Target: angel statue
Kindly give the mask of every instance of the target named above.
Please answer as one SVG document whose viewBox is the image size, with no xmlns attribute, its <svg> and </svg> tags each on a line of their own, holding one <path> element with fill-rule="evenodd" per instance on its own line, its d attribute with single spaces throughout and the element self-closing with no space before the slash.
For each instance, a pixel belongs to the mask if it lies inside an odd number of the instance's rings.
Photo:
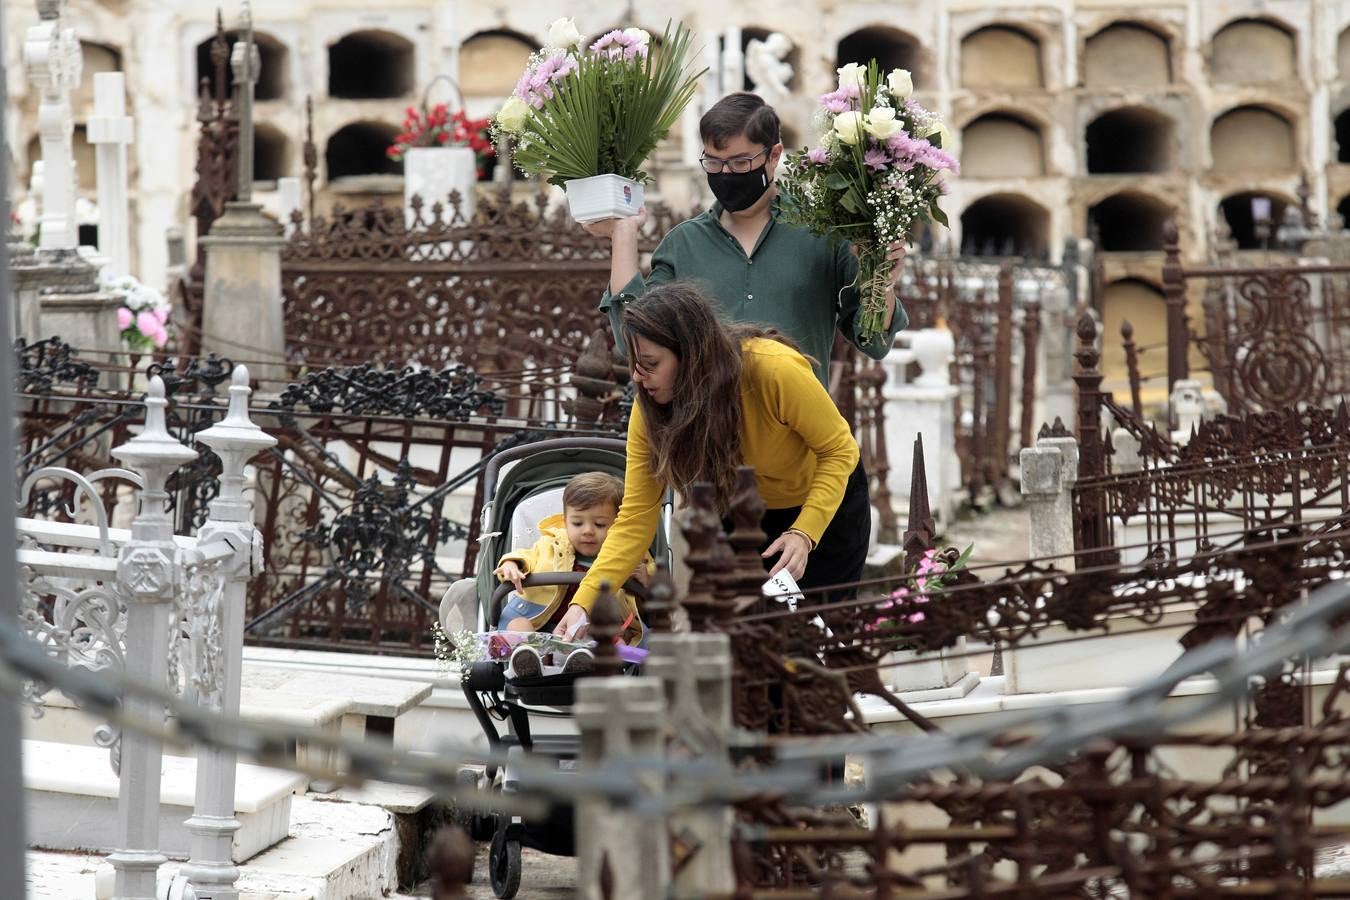
<svg viewBox="0 0 1350 900">
<path fill-rule="evenodd" d="M 744 61 L 746 75 L 752 83 L 754 91 L 770 105 L 776 105 L 788 99 L 790 93 L 788 86 L 793 74 L 793 66 L 785 60 L 793 45 L 791 39 L 779 32 L 772 32 L 763 39 L 751 39 L 746 46 Z"/>
</svg>

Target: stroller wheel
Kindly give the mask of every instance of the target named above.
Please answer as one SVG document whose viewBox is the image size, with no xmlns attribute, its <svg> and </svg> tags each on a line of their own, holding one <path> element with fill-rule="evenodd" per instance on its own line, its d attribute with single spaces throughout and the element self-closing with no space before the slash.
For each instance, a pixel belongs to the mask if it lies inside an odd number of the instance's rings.
<svg viewBox="0 0 1350 900">
<path fill-rule="evenodd" d="M 519 889 L 522 870 L 520 841 L 506 839 L 504 829 L 499 829 L 493 837 L 489 855 L 489 868 L 491 885 L 495 896 L 504 900 L 515 897 Z"/>
</svg>

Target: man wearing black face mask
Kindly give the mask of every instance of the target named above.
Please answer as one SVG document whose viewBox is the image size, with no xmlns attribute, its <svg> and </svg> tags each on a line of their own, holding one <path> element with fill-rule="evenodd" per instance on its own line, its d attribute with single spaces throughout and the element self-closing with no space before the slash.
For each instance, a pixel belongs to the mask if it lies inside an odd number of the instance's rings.
<svg viewBox="0 0 1350 900">
<path fill-rule="evenodd" d="M 849 244 L 835 243 L 779 219 L 774 177 L 783 152 L 777 115 L 760 97 L 743 91 L 721 99 L 699 121 L 704 150 L 702 163 L 716 201 L 712 209 L 674 227 L 653 253 L 651 274 L 644 279 L 640 273 L 637 234 L 645 219 L 645 210 L 632 217 L 606 220 L 583 226 L 590 233 L 612 239 L 611 280 L 601 302 L 617 336 L 622 305 L 652 286 L 678 279 L 695 280 L 714 297 L 730 320 L 771 324 L 798 343 L 802 350 L 816 360 L 816 375 L 828 387 L 828 368 L 835 329 L 871 358 L 882 359 L 890 349 L 895 333 L 907 325 L 907 315 L 888 291 L 885 332 L 865 342 L 858 336 L 858 294 L 852 287 L 859 267 Z M 898 278 L 904 254 L 903 243 L 890 248 Z"/>
</svg>

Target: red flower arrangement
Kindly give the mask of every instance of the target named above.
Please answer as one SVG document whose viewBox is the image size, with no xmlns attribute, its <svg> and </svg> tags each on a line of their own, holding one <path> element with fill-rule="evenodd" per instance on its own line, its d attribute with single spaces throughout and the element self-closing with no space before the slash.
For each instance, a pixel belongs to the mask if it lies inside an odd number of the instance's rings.
<svg viewBox="0 0 1350 900">
<path fill-rule="evenodd" d="M 427 110 L 419 111 L 414 107 L 407 107 L 402 132 L 395 137 L 394 142 L 386 151 L 387 157 L 401 162 L 407 151 L 415 147 L 466 146 L 474 151 L 477 165 L 477 179 L 486 179 L 490 161 L 496 158 L 496 150 L 490 135 L 490 118 L 470 119 L 462 109 L 450 114 L 447 103 L 441 103 Z"/>
</svg>

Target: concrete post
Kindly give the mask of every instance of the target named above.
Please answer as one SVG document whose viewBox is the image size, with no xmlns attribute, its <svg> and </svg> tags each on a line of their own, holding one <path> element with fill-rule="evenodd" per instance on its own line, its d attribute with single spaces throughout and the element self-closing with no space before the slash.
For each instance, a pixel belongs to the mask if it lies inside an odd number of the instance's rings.
<svg viewBox="0 0 1350 900">
<path fill-rule="evenodd" d="M 98 247 L 100 252 L 108 261 L 108 273 L 114 277 L 130 275 L 127 147 L 133 140 L 134 120 L 125 114 L 124 76 L 120 71 L 94 74 L 95 100 L 95 113 L 89 120 L 87 126 L 88 139 L 96 148 L 97 182 L 99 209 Z"/>
<path fill-rule="evenodd" d="M 1043 430 L 1035 446 L 1021 449 L 1021 488 L 1028 514 L 1029 558 L 1062 556 L 1054 565 L 1070 572 L 1074 568 L 1073 553 L 1074 549 L 1072 488 L 1077 478 L 1078 462 L 1077 443 L 1058 422 L 1056 431 Z"/>
<path fill-rule="evenodd" d="M 673 756 L 721 761 L 727 759 L 727 740 L 732 724 L 731 674 L 732 667 L 729 635 L 713 633 L 653 633 L 645 672 L 663 682 L 667 709 L 668 753 Z M 686 809 L 671 816 L 669 826 L 674 842 L 674 889 L 680 896 L 700 896 L 733 892 L 735 885 L 730 849 L 733 818 L 728 808 Z"/>
<path fill-rule="evenodd" d="M 40 23 L 28 29 L 23 46 L 23 58 L 27 73 L 40 98 L 37 121 L 44 165 L 44 185 L 40 208 L 40 248 L 46 250 L 74 249 L 77 245 L 78 231 L 75 213 L 75 192 L 76 176 L 72 141 L 73 125 L 70 95 L 80 82 L 82 59 L 79 42 L 73 29 L 65 26 L 66 0 L 37 0 Z"/>
<path fill-rule="evenodd" d="M 599 900 L 603 897 L 657 898 L 667 896 L 670 879 L 669 841 L 664 817 L 645 817 L 592 796 L 580 796 L 576 803 L 577 895 L 584 900 Z M 656 760 L 664 755 L 666 708 L 662 681 L 646 675 L 642 677 L 584 678 L 577 682 L 574 710 L 581 737 L 580 766 L 597 772 L 607 760 L 637 757 Z M 653 771 L 642 788 L 653 793 L 662 791 L 662 775 Z"/>
<path fill-rule="evenodd" d="M 142 433 L 112 451 L 113 457 L 141 474 L 145 482 L 140 494 L 140 511 L 132 523 L 131 536 L 118 555 L 117 586 L 127 605 L 125 655 L 127 676 L 144 684 L 167 685 L 170 617 L 180 585 L 173 526 L 168 510 L 167 480 L 177 468 L 195 459 L 197 454 L 172 437 L 166 430 L 164 382 L 157 376 L 151 379 L 146 402 L 146 421 Z M 156 900 L 156 872 L 166 858 L 158 849 L 162 744 L 159 739 L 129 731 L 123 733 L 119 793 L 119 847 L 108 858 L 116 873 L 114 900 Z M 154 699 L 129 697 L 124 702 L 128 714 L 147 720 L 163 719 L 165 707 Z"/>
<path fill-rule="evenodd" d="M 1203 385 L 1198 381 L 1191 379 L 1180 379 L 1173 384 L 1169 399 L 1172 421 L 1177 425 L 1172 434 L 1173 443 L 1181 444 L 1188 443 L 1193 432 L 1199 428 L 1205 417 L 1206 412 Z"/>
<path fill-rule="evenodd" d="M 885 401 L 885 444 L 895 452 L 890 471 L 890 487 L 893 498 L 908 498 L 910 493 L 909 477 L 913 467 L 911 451 L 917 437 L 922 436 L 928 480 L 929 505 L 936 519 L 944 524 L 950 522 L 955 509 L 955 492 L 961 484 L 960 463 L 953 451 L 955 446 L 954 401 L 960 390 L 951 384 L 948 366 L 954 350 L 954 341 L 950 332 L 944 329 L 921 329 L 909 335 L 910 348 L 893 350 L 883 362 L 888 374 L 882 390 Z M 907 381 L 906 370 L 911 362 L 919 363 L 921 374 L 912 382 Z"/>
<path fill-rule="evenodd" d="M 191 672 L 200 705 L 227 715 L 236 715 L 239 710 L 246 589 L 249 579 L 261 569 L 262 539 L 253 524 L 252 503 L 244 497 L 245 466 L 255 454 L 278 443 L 248 418 L 248 399 L 251 393 L 247 366 L 239 365 L 233 371 L 228 412 L 224 420 L 199 433 L 196 438 L 221 457 L 220 495 L 210 503 L 210 515 L 198 533 L 199 548 L 225 540 L 235 551 L 223 564 L 224 588 L 218 609 L 190 609 L 191 646 L 206 640 L 210 630 L 197 628 L 203 615 L 218 620 L 221 646 L 193 653 L 195 671 Z M 185 824 L 193 836 L 191 860 L 179 870 L 179 878 L 191 885 L 197 896 L 221 900 L 237 900 L 238 869 L 232 862 L 232 840 L 240 825 L 234 817 L 236 753 L 204 747 L 198 751 L 194 811 Z M 206 664 L 218 658 L 218 666 Z"/>
</svg>

